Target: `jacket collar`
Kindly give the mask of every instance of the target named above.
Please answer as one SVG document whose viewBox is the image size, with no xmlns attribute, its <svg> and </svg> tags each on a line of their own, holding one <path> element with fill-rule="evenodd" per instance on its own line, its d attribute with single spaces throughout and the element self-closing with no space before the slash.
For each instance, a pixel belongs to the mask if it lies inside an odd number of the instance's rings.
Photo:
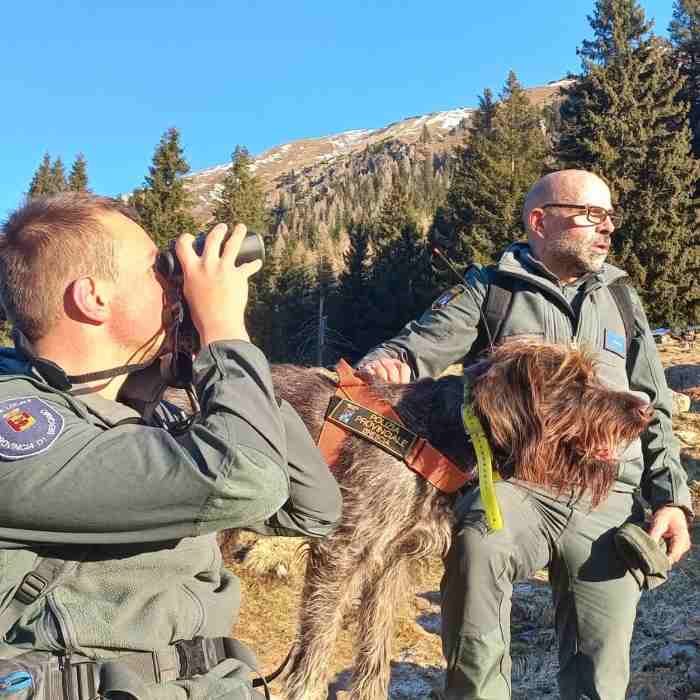
<svg viewBox="0 0 700 700">
<path fill-rule="evenodd" d="M 52 361 L 36 356 L 30 342 L 19 330 L 14 329 L 12 334 L 15 344 L 15 348 L 0 348 L 0 373 L 27 376 L 42 383 L 63 394 L 70 396 L 71 402 L 79 401 L 92 414 L 110 427 L 126 421 L 139 422 L 141 417 L 137 411 L 127 405 L 106 398 L 95 392 L 81 393 L 81 385 L 72 385 L 64 370 Z"/>
</svg>

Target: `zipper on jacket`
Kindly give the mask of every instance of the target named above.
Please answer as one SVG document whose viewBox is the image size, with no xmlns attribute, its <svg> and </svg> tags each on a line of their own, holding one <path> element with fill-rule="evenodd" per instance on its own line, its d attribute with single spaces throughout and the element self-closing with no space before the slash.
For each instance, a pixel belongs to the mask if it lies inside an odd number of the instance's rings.
<svg viewBox="0 0 700 700">
<path fill-rule="evenodd" d="M 66 621 L 60 611 L 54 599 L 53 591 L 47 595 L 46 601 L 47 613 L 52 617 L 55 624 L 55 630 L 58 634 L 57 643 L 61 645 L 63 649 L 70 650 L 76 645 L 77 640 L 72 639 Z"/>
</svg>

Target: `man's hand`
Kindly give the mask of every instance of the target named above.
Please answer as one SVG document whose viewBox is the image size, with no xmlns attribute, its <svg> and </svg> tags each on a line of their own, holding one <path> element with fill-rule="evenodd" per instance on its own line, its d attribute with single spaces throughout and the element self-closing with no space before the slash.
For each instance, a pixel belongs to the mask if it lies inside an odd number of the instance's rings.
<svg viewBox="0 0 700 700">
<path fill-rule="evenodd" d="M 249 340 L 244 320 L 244 314 L 248 298 L 248 278 L 260 269 L 262 263 L 259 259 L 236 267 L 235 262 L 246 232 L 244 224 L 236 224 L 220 255 L 221 247 L 227 232 L 226 224 L 217 224 L 207 236 L 201 257 L 196 254 L 193 247 L 194 238 L 187 233 L 179 237 L 176 244 L 176 253 L 182 266 L 184 279 L 183 292 L 188 304 L 193 323 L 199 334 L 203 346 L 219 340 Z"/>
<path fill-rule="evenodd" d="M 665 506 L 653 513 L 649 535 L 658 542 L 662 539 L 667 540 L 669 547 L 667 555 L 671 564 L 675 564 L 688 552 L 691 546 L 691 541 L 685 514 L 682 508 L 674 506 Z"/>
<path fill-rule="evenodd" d="M 409 383 L 411 380 L 411 370 L 409 365 L 397 359 L 389 357 L 370 361 L 358 368 L 357 374 L 367 379 L 378 380 L 396 384 Z"/>
</svg>

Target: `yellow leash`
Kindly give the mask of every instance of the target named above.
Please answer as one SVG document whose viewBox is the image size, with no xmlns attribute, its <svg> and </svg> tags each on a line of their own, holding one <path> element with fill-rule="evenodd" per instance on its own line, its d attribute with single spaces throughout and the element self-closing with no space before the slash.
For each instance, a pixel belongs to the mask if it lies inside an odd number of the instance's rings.
<svg viewBox="0 0 700 700">
<path fill-rule="evenodd" d="M 471 397 L 471 389 L 468 381 L 464 378 L 464 402 L 462 408 L 462 415 L 464 427 L 471 440 L 477 460 L 480 495 L 485 508 L 485 513 L 488 526 L 492 530 L 499 530 L 503 528 L 503 520 L 495 492 L 494 481 L 501 479 L 497 471 L 494 475 L 492 453 L 486 434 L 479 418 L 473 411 Z"/>
</svg>

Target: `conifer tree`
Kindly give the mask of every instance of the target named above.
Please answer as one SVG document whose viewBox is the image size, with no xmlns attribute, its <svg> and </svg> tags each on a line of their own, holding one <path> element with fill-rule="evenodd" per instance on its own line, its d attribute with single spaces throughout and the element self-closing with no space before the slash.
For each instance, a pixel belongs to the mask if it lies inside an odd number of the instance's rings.
<svg viewBox="0 0 700 700">
<path fill-rule="evenodd" d="M 521 211 L 525 195 L 531 186 L 546 171 L 547 143 L 541 124 L 541 114 L 530 103 L 514 72 L 510 71 L 498 104 L 494 104 L 492 92 L 485 90 L 473 119 L 467 141 L 458 153 L 459 157 L 444 207 L 437 211 L 431 239 L 447 250 L 456 263 L 464 265 L 474 262 L 482 264 L 491 262 L 510 242 L 522 236 Z"/>
<path fill-rule="evenodd" d="M 369 237 L 372 245 L 373 257 L 369 282 L 368 327 L 372 329 L 371 344 L 392 336 L 409 320 L 421 312 L 433 294 L 432 273 L 426 240 L 417 223 L 416 212 L 413 208 L 403 179 L 399 176 L 395 178 L 393 185 L 384 202 L 377 219 L 369 224 Z"/>
<path fill-rule="evenodd" d="M 50 186 L 50 190 L 52 190 L 46 194 L 56 194 L 65 191 L 68 187 L 62 160 L 59 156 L 54 162 L 51 168 Z"/>
<path fill-rule="evenodd" d="M 131 203 L 139 212 L 144 229 L 151 235 L 156 244 L 160 246 L 183 233 L 194 233 L 196 229 L 194 220 L 190 212 L 191 200 L 181 177 L 190 170 L 180 143 L 180 134 L 176 128 L 170 128 L 164 134 L 155 150 L 149 173 L 145 178 L 143 187 L 135 192 L 131 199 Z"/>
<path fill-rule="evenodd" d="M 594 34 L 593 40 L 584 40 L 577 52 L 585 63 L 604 65 L 636 49 L 645 41 L 645 37 L 653 26 L 653 22 L 647 21 L 642 7 L 634 0 L 597 0 L 593 14 L 587 17 Z"/>
<path fill-rule="evenodd" d="M 316 357 L 313 363 L 323 367 L 330 360 L 332 353 L 332 346 L 335 340 L 336 332 L 329 322 L 330 316 L 330 310 L 332 306 L 338 283 L 329 247 L 324 244 L 319 250 L 317 254 L 315 274 L 316 290 L 318 302 L 317 327 L 317 340 Z M 337 359 L 337 355 L 333 355 L 333 359 Z"/>
<path fill-rule="evenodd" d="M 685 85 L 679 94 L 680 98 L 685 100 L 690 104 L 689 120 L 692 136 L 692 142 L 693 152 L 696 158 L 700 157 L 700 0 L 676 0 L 674 4 L 673 18 L 669 27 L 669 31 L 683 74 L 686 79 Z"/>
<path fill-rule="evenodd" d="M 251 337 L 256 339 L 262 348 L 269 351 L 269 357 L 278 361 L 284 360 L 287 342 L 286 327 L 280 320 L 287 312 L 284 296 L 288 286 L 294 285 L 285 278 L 282 282 L 281 292 L 278 293 L 278 278 L 283 266 L 290 264 L 291 253 L 271 258 L 270 254 L 274 243 L 271 230 L 272 219 L 265 207 L 264 191 L 258 177 L 251 172 L 252 158 L 244 147 L 236 146 L 232 158 L 231 165 L 224 178 L 213 213 L 213 221 L 227 224 L 230 230 L 238 223 L 244 223 L 249 231 L 255 231 L 263 237 L 267 254 L 263 271 L 250 280 L 249 289 L 248 313 Z M 274 315 L 269 311 L 278 308 Z"/>
<path fill-rule="evenodd" d="M 420 189 L 419 193 L 423 211 L 428 211 L 433 215 L 436 204 L 436 186 L 434 167 L 434 159 L 432 154 L 427 154 L 420 164 Z"/>
<path fill-rule="evenodd" d="M 62 160 L 59 156 L 53 163 L 48 151 L 44 156 L 40 165 L 33 177 L 27 194 L 29 198 L 37 196 L 57 194 L 66 190 L 68 186 Z"/>
<path fill-rule="evenodd" d="M 273 321 L 275 325 L 275 343 L 270 349 L 269 359 L 276 362 L 291 361 L 300 363 L 315 364 L 317 320 L 317 297 L 314 291 L 314 270 L 306 256 L 293 245 L 288 245 L 280 256 L 278 273 L 275 282 L 275 313 Z"/>
<path fill-rule="evenodd" d="M 698 164 L 690 154 L 690 134 L 687 124 L 687 104 L 677 98 L 684 84 L 679 67 L 667 44 L 654 36 L 639 36 L 640 28 L 647 28 L 641 7 L 630 0 L 599 0 L 595 17 L 601 16 L 604 10 L 609 20 L 603 25 L 591 22 L 596 39 L 588 43 L 608 48 L 584 56 L 582 76 L 567 92 L 567 99 L 562 107 L 562 129 L 559 146 L 559 155 L 562 166 L 583 168 L 600 174 L 609 183 L 615 206 L 624 213 L 625 221 L 613 237 L 613 261 L 630 274 L 641 294 L 652 323 L 683 323 L 696 318 L 700 295 L 697 283 L 700 259 L 692 198 L 698 175 Z"/>
<path fill-rule="evenodd" d="M 370 233 L 367 224 L 352 222 L 349 227 L 349 245 L 343 256 L 344 266 L 338 280 L 337 293 L 331 306 L 329 322 L 348 343 L 348 352 L 344 357 L 353 361 L 358 359 L 370 348 L 375 336 L 370 330 L 371 319 L 370 300 L 370 290 L 372 275 L 370 265 Z"/>
<path fill-rule="evenodd" d="M 266 237 L 270 223 L 270 217 L 265 208 L 264 192 L 259 178 L 251 171 L 252 159 L 245 147 L 237 146 L 232 156 L 232 163 L 222 183 L 222 188 L 213 214 L 215 221 L 227 223 L 231 226 L 237 223 L 244 223 L 248 228 Z"/>
<path fill-rule="evenodd" d="M 406 225 L 415 219 L 415 213 L 413 209 L 405 177 L 399 173 L 395 174 L 391 188 L 385 197 L 380 210 L 370 229 L 370 233 L 375 252 L 378 254 L 394 240 L 398 238 Z"/>
<path fill-rule="evenodd" d="M 402 224 L 399 233 L 378 250 L 373 260 L 368 313 L 370 324 L 374 337 L 370 338 L 370 345 L 395 335 L 403 325 L 420 314 L 435 294 L 432 278 L 431 262 L 426 241 L 415 220 L 405 214 L 401 218 Z"/>
<path fill-rule="evenodd" d="M 86 160 L 83 154 L 79 152 L 72 166 L 68 181 L 68 189 L 77 192 L 88 192 L 88 181 Z"/>
<path fill-rule="evenodd" d="M 265 353 L 268 358 L 272 358 L 275 353 L 285 342 L 279 333 L 279 315 L 285 312 L 278 307 L 281 301 L 278 297 L 276 284 L 279 271 L 280 256 L 277 245 L 266 245 L 265 259 L 263 267 L 250 281 L 246 324 L 252 341 Z"/>
<path fill-rule="evenodd" d="M 35 173 L 30 184 L 27 194 L 29 198 L 49 194 L 52 187 L 52 166 L 50 154 L 46 152 L 39 167 Z"/>
</svg>

